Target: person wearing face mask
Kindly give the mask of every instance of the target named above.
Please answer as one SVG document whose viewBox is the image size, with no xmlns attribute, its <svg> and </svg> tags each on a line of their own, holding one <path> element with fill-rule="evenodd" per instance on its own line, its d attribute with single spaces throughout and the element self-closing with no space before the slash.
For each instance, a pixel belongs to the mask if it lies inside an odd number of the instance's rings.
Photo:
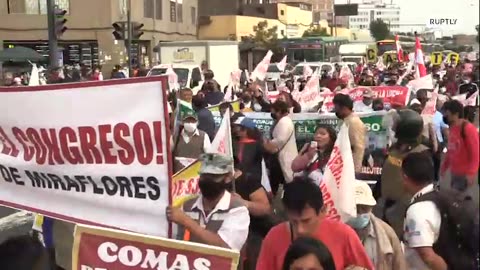
<svg viewBox="0 0 480 270">
<path fill-rule="evenodd" d="M 458 100 L 452 100 L 444 103 L 443 110 L 443 120 L 449 127 L 448 143 L 447 148 L 448 150 L 446 154 L 445 159 L 441 167 L 441 176 L 445 176 L 447 170 L 451 171 L 451 187 L 460 192 L 465 192 L 478 180 L 479 158 L 479 133 L 474 125 L 463 118 L 463 106 Z M 476 197 L 478 201 L 478 192 Z"/>
<path fill-rule="evenodd" d="M 373 196 L 370 188 L 365 181 L 355 180 L 355 199 L 357 207 L 357 217 L 353 218 L 346 222 L 350 226 L 354 229 L 362 242 L 364 247 L 376 270 L 406 270 L 406 262 L 400 241 L 392 228 L 386 223 L 375 216 L 372 212 L 373 207 L 377 204 Z"/>
<path fill-rule="evenodd" d="M 335 115 L 347 125 L 348 129 L 351 147 L 354 161 L 355 169 L 357 173 L 361 172 L 362 164 L 364 153 L 366 146 L 366 133 L 367 131 L 365 126 L 361 119 L 353 112 L 353 102 L 350 96 L 342 94 L 336 94 L 333 100 L 333 103 L 335 107 Z"/>
<path fill-rule="evenodd" d="M 200 158 L 202 164 L 199 172 L 200 176 L 198 184 L 200 191 L 200 195 L 185 202 L 181 208 L 176 208 L 168 205 L 166 212 L 168 220 L 178 225 L 178 232 L 177 239 L 199 243 L 240 251 L 246 242 L 248 234 L 250 222 L 250 218 L 248 210 L 243 201 L 226 190 L 233 171 L 233 159 L 227 156 L 220 154 L 203 154 Z"/>
<path fill-rule="evenodd" d="M 374 95 L 372 90 L 369 88 L 368 88 L 363 91 L 363 99 L 360 101 L 356 101 L 354 104 L 353 112 L 371 112 L 373 111 L 373 107 L 372 107 Z"/>
<path fill-rule="evenodd" d="M 293 159 L 298 155 L 295 134 L 295 128 L 292 120 L 289 116 L 289 111 L 287 103 L 277 100 L 271 105 L 271 116 L 274 121 L 274 123 L 271 129 L 271 140 L 264 140 L 263 145 L 265 152 L 269 154 L 265 159 L 266 165 L 270 172 L 269 178 L 273 193 L 276 194 L 279 187 L 282 184 L 291 182 L 293 178 L 293 172 L 291 167 Z"/>
<path fill-rule="evenodd" d="M 176 141 L 173 148 L 173 154 L 175 158 L 174 163 L 173 169 L 175 173 L 179 171 L 199 157 L 202 154 L 207 152 L 210 147 L 211 142 L 207 134 L 204 132 L 198 129 L 198 122 L 197 117 L 194 112 L 189 112 L 184 115 L 182 123 L 182 129 L 179 136 L 177 136 Z"/>
<path fill-rule="evenodd" d="M 478 88 L 477 84 L 472 81 L 472 74 L 463 74 L 462 79 L 462 83 L 459 87 L 459 94 L 467 94 L 467 98 L 474 94 L 477 90 L 478 92 Z"/>
</svg>

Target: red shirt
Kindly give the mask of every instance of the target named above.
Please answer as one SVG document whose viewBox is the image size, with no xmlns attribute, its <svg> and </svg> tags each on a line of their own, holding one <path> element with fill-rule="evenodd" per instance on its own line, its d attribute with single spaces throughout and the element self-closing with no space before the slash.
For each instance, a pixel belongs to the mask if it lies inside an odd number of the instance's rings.
<svg viewBox="0 0 480 270">
<path fill-rule="evenodd" d="M 442 172 L 450 168 L 452 174 L 461 176 L 468 175 L 472 175 L 476 174 L 479 168 L 479 134 L 476 128 L 472 123 L 468 122 L 464 125 L 464 138 L 461 134 L 462 126 L 462 121 L 460 124 L 451 126 L 449 130 L 448 145 L 448 149 L 445 161 L 442 168 Z"/>
<path fill-rule="evenodd" d="M 332 255 L 337 269 L 344 269 L 352 265 L 366 268 L 369 270 L 373 270 L 374 267 L 367 254 L 359 238 L 352 228 L 346 225 L 336 221 L 324 219 L 321 222 L 313 236 L 325 244 Z M 287 223 L 282 223 L 272 228 L 263 241 L 259 257 L 257 263 L 257 270 L 281 270 L 283 265 L 284 257 L 288 248 L 291 243 L 291 237 L 290 230 Z"/>
</svg>

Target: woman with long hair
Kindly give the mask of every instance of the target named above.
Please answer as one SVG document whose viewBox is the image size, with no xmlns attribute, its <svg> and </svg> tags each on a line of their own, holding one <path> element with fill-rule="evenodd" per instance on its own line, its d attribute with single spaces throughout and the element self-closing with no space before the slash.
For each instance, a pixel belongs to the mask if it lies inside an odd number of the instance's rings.
<svg viewBox="0 0 480 270">
<path fill-rule="evenodd" d="M 305 237 L 300 237 L 293 242 L 288 249 L 284 259 L 283 270 L 336 270 L 332 255 L 326 246 L 321 242 L 313 238 Z"/>
<path fill-rule="evenodd" d="M 335 130 L 332 126 L 322 124 L 317 127 L 315 132 L 314 137 L 312 141 L 304 145 L 297 157 L 293 160 L 292 165 L 292 170 L 296 173 L 304 172 L 308 175 L 315 171 L 319 170 L 323 174 L 326 165 L 329 159 L 334 147 L 335 142 L 337 138 L 337 134 Z"/>
</svg>

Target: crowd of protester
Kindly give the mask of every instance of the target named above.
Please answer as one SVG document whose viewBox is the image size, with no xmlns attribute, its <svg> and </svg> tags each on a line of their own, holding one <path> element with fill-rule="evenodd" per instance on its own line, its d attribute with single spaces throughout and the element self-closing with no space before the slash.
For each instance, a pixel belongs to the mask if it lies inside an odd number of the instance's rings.
<svg viewBox="0 0 480 270">
<path fill-rule="evenodd" d="M 210 70 L 205 74 L 206 82 L 195 96 L 191 89 L 181 89 L 175 97 L 191 105 L 194 112 L 183 115 L 178 134 L 173 140 L 174 172 L 180 171 L 192 160 L 200 159 L 202 163 L 199 182 L 200 195 L 188 201 L 180 208 L 168 207 L 167 216 L 170 221 L 178 225 L 177 238 L 241 251 L 240 269 L 251 270 L 311 269 L 444 270 L 478 270 L 478 193 L 472 193 L 472 189 L 478 188 L 479 153 L 478 106 L 466 106 L 453 97 L 465 93 L 469 99 L 478 89 L 478 69 L 467 69 L 464 63 L 455 66 L 428 68 L 434 79 L 434 89 L 417 89 L 406 104 L 393 99 L 388 106 L 369 89 L 365 90 L 362 101 L 355 102 L 343 91 L 353 86 L 344 78 L 340 77 L 340 67 L 331 75 L 323 72 L 319 84 L 335 93 L 333 100 L 335 114 L 348 128 L 355 172 L 360 173 L 367 145 L 367 129 L 357 114 L 361 112 L 385 111 L 383 126 L 387 131 L 388 148 L 381 176 L 374 189 L 360 179 L 352 179 L 358 216 L 344 223 L 327 218 L 327 209 L 319 183 L 318 173 L 323 174 L 337 138 L 336 128 L 328 125 L 317 125 L 313 140 L 298 149 L 292 114 L 302 112 L 302 105 L 291 95 L 296 87 L 302 91 L 308 78 L 301 78 L 298 82 L 288 75 L 282 76 L 287 90 L 280 93 L 275 102 L 270 102 L 260 83 L 248 81 L 234 93 L 241 101 L 240 112 L 230 112 L 233 142 L 233 158 L 220 154 L 207 153 L 216 132 L 214 117 L 208 106 L 220 104 L 220 111 L 225 112 L 231 105 L 225 102 L 225 94 Z M 0 261 L 5 262 L 1 269 L 32 269 L 43 261 L 45 256 L 34 239 L 24 237 L 10 240 L 0 245 Z M 366 65 L 353 72 L 355 86 L 385 86 L 406 85 L 416 77 L 403 63 L 383 69 Z M 262 134 L 253 120 L 245 116 L 247 112 L 269 112 L 274 122 L 269 134 Z M 438 99 L 435 115 L 431 123 L 426 123 L 421 115 L 437 86 L 444 99 Z M 267 192 L 262 184 L 263 160 L 267 169 L 272 192 Z M 451 175 L 450 186 L 442 187 L 447 175 Z M 321 102 L 313 111 L 324 113 Z M 20 256 L 15 253 L 22 249 L 28 250 Z M 173 99 L 172 106 L 180 106 Z"/>
</svg>

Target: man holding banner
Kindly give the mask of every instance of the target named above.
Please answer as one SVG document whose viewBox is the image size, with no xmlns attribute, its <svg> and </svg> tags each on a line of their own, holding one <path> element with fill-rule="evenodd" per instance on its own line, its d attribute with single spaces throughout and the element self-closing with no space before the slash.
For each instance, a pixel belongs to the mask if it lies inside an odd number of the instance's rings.
<svg viewBox="0 0 480 270">
<path fill-rule="evenodd" d="M 233 159 L 224 155 L 218 154 L 204 154 L 200 159 L 202 163 L 198 185 L 201 193 L 199 196 L 186 201 L 183 205 L 182 209 L 179 208 L 167 207 L 167 218 L 172 222 L 179 225 L 178 238 L 185 241 L 190 241 L 220 247 L 232 249 L 237 251 L 241 250 L 246 241 L 248 235 L 250 220 L 249 212 L 242 201 L 233 196 L 230 192 L 226 191 L 227 179 L 232 176 L 233 166 L 232 167 Z"/>
</svg>

